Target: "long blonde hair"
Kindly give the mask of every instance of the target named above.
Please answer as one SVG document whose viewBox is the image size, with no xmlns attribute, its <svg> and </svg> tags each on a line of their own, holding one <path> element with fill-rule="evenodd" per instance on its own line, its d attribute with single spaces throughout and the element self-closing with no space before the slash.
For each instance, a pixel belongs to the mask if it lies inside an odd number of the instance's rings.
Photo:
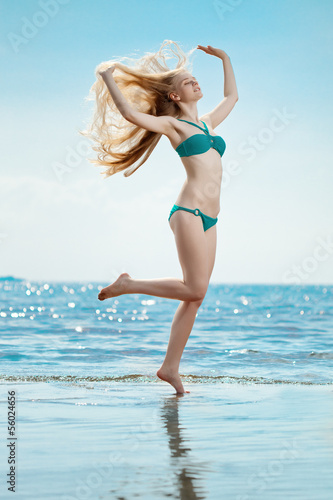
<svg viewBox="0 0 333 500">
<path fill-rule="evenodd" d="M 116 68 L 113 73 L 114 80 L 127 101 L 134 110 L 157 116 L 173 116 L 177 118 L 181 113 L 179 106 L 168 97 L 169 93 L 175 90 L 174 83 L 175 77 L 185 70 L 190 70 L 189 56 L 196 50 L 192 49 L 186 54 L 175 41 L 165 40 L 157 53 L 149 53 L 137 60 L 127 57 L 100 63 L 95 70 L 96 80 L 90 89 L 88 95 L 84 100 L 95 100 L 95 107 L 90 125 L 79 133 L 90 138 L 98 144 L 91 148 L 98 152 L 98 159 L 89 159 L 90 162 L 99 166 L 103 165 L 107 167 L 105 171 L 101 173 L 106 178 L 118 172 L 123 171 L 125 177 L 132 175 L 148 158 L 161 138 L 160 134 L 144 129 L 124 119 L 116 106 L 104 81 L 98 72 L 107 69 L 111 64 L 116 64 Z M 174 56 L 178 59 L 175 69 L 170 69 L 165 61 Z M 132 65 L 122 64 L 123 60 L 128 61 Z"/>
</svg>

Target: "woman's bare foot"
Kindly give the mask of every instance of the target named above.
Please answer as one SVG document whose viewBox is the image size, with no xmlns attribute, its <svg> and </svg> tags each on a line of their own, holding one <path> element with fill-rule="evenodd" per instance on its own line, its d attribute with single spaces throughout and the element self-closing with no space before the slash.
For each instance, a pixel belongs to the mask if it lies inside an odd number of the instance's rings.
<svg viewBox="0 0 333 500">
<path fill-rule="evenodd" d="M 99 292 L 98 297 L 99 300 L 104 300 L 108 298 L 115 297 L 123 294 L 126 293 L 126 283 L 127 285 L 129 279 L 131 279 L 130 275 L 127 273 L 123 273 L 117 278 L 118 279 L 108 286 L 104 288 Z"/>
<path fill-rule="evenodd" d="M 169 383 L 174 387 L 177 393 L 188 393 L 191 391 L 185 391 L 182 383 L 180 377 L 180 375 L 176 372 L 163 367 L 163 364 L 162 366 L 156 373 L 156 374 L 160 379 Z"/>
</svg>

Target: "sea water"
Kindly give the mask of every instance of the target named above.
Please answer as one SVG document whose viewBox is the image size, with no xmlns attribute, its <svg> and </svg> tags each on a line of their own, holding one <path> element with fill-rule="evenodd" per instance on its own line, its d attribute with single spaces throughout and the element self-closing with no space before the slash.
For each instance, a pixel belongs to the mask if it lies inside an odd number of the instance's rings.
<svg viewBox="0 0 333 500">
<path fill-rule="evenodd" d="M 0 281 L 1 380 L 70 380 L 74 379 L 131 381 L 136 380 L 153 381 L 165 355 L 172 320 L 180 301 L 141 294 L 124 295 L 102 301 L 97 298 L 99 291 L 108 283 L 58 282 L 30 282 L 26 280 L 4 279 Z M 263 383 L 329 384 L 333 382 L 333 316 L 332 285 L 304 285 L 210 284 L 204 300 L 200 307 L 180 364 L 180 374 L 197 383 L 243 383 L 256 381 Z"/>
<path fill-rule="evenodd" d="M 190 393 L 178 397 L 170 385 L 156 378 L 156 371 L 163 361 L 169 337 L 171 322 L 180 301 L 133 293 L 99 302 L 98 293 L 107 283 L 34 282 L 4 278 L 0 283 L 0 423 L 2 439 L 0 449 L 0 498 L 10 499 L 14 494 L 7 490 L 6 475 L 9 471 L 7 440 L 8 392 L 15 395 L 16 475 L 15 496 L 16 500 L 157 500 L 161 499 L 218 500 L 327 500 L 332 498 L 333 443 L 332 330 L 333 322 L 332 285 L 311 286 L 211 284 L 198 313 L 181 361 L 180 372 L 184 386 Z"/>
</svg>

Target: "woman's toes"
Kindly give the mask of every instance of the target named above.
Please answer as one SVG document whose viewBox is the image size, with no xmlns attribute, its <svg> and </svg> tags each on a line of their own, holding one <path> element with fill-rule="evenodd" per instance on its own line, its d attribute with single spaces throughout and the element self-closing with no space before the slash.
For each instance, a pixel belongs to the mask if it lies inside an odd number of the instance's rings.
<svg viewBox="0 0 333 500">
<path fill-rule="evenodd" d="M 130 275 L 127 273 L 122 273 L 113 283 L 106 287 L 101 290 L 98 295 L 98 299 L 100 300 L 104 300 L 108 298 L 115 297 L 123 294 L 126 293 L 128 280 L 131 279 Z"/>
</svg>

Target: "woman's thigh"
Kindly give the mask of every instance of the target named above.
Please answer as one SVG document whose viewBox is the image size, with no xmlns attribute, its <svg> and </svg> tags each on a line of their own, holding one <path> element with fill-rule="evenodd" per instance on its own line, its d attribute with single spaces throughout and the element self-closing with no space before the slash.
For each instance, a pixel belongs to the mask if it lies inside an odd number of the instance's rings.
<svg viewBox="0 0 333 500">
<path fill-rule="evenodd" d="M 201 218 L 189 212 L 178 210 L 171 217 L 169 223 L 175 237 L 179 261 L 182 269 L 184 282 L 195 290 L 200 290 L 204 296 L 207 289 L 209 281 L 209 256 L 207 240 L 203 227 Z"/>
<path fill-rule="evenodd" d="M 208 269 L 208 280 L 209 282 L 214 266 L 216 253 L 217 241 L 217 233 L 216 224 L 214 226 L 208 229 L 205 233 L 207 243 Z M 191 302 L 191 306 L 194 307 L 199 308 L 202 303 L 204 299 L 200 299 L 200 300 Z"/>
<path fill-rule="evenodd" d="M 205 233 L 207 245 L 208 257 L 208 274 L 209 278 L 207 279 L 210 279 L 214 266 L 215 262 L 217 243 L 217 230 L 216 223 L 215 225 L 208 229 Z"/>
</svg>

